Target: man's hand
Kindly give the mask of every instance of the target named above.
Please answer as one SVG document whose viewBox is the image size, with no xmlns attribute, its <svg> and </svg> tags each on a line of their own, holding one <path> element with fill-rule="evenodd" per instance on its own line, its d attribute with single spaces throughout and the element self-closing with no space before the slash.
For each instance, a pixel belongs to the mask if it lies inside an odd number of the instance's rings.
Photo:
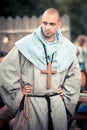
<svg viewBox="0 0 87 130">
<path fill-rule="evenodd" d="M 58 89 L 58 93 L 62 98 L 64 94 L 63 93 L 61 86 L 59 86 Z"/>
<path fill-rule="evenodd" d="M 22 90 L 23 95 L 25 95 L 29 94 L 33 92 L 33 88 L 29 85 L 25 85 L 22 89 Z"/>
</svg>

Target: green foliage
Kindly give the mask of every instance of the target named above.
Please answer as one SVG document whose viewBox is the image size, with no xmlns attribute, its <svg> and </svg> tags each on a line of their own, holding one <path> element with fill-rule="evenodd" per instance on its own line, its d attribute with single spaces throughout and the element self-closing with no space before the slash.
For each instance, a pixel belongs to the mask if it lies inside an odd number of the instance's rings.
<svg viewBox="0 0 87 130">
<path fill-rule="evenodd" d="M 63 0 L 63 2 L 58 3 L 58 9 L 61 14 L 61 15 L 66 14 L 70 17 L 70 22 L 71 30 L 71 34 L 72 40 L 75 40 L 78 35 L 84 34 L 85 36 L 85 31 L 86 33 L 85 28 L 87 20 L 87 18 L 86 13 L 87 9 L 86 10 L 85 5 L 87 7 L 87 1 L 85 0 Z M 83 21 L 85 21 L 86 19 L 86 22 Z"/>
<path fill-rule="evenodd" d="M 1 9 L 0 14 L 0 16 L 4 16 L 6 19 L 8 16 L 12 16 L 13 18 L 17 16 L 23 17 L 24 15 L 29 16 L 35 15 L 34 14 L 37 7 L 38 0 L 1 0 L 0 9 Z"/>
</svg>

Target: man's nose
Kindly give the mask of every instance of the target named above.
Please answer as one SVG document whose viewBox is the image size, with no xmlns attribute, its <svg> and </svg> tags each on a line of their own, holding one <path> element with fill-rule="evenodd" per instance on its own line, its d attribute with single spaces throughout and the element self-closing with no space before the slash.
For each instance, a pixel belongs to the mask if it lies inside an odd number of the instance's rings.
<svg viewBox="0 0 87 130">
<path fill-rule="evenodd" d="M 50 25 L 48 23 L 46 26 L 46 29 L 50 29 Z"/>
</svg>

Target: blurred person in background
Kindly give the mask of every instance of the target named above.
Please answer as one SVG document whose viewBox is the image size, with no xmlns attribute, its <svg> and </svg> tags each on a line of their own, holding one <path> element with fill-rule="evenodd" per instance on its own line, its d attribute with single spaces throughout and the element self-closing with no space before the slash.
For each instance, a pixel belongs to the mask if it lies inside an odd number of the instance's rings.
<svg viewBox="0 0 87 130">
<path fill-rule="evenodd" d="M 75 42 L 75 44 L 77 48 L 77 55 L 80 67 L 81 73 L 81 90 L 87 89 L 87 37 L 83 35 L 79 35 L 81 36 L 78 36 Z"/>
<path fill-rule="evenodd" d="M 79 35 L 81 36 L 78 36 L 75 42 L 75 44 L 77 48 L 77 56 L 79 61 L 80 67 L 81 70 L 86 71 L 86 65 L 85 65 L 87 61 L 87 37 L 83 35 Z"/>
<path fill-rule="evenodd" d="M 78 36 L 75 42 L 75 44 L 77 48 L 77 55 L 80 67 L 81 73 L 81 92 L 87 92 L 87 37 L 83 35 L 79 35 L 81 36 Z M 87 129 L 87 122 L 85 121 L 81 121 L 77 120 L 76 122 L 77 128 L 76 126 L 75 130 L 80 130 Z M 80 105 L 77 111 L 78 112 L 83 113 L 87 113 L 87 103 L 84 103 Z"/>
<path fill-rule="evenodd" d="M 0 94 L 0 130 L 6 130 L 4 129 L 9 130 L 9 122 L 12 118 L 13 120 L 14 115 L 12 113 L 10 109 L 7 105 L 4 104 L 6 103 L 4 103 L 2 98 Z M 0 64 L 2 62 L 7 54 L 8 53 L 4 51 L 0 51 Z"/>
<path fill-rule="evenodd" d="M 0 51 L 0 64 L 4 58 L 7 54 L 5 51 Z M 4 105 L 4 103 L 0 95 L 0 107 L 1 109 Z"/>
</svg>

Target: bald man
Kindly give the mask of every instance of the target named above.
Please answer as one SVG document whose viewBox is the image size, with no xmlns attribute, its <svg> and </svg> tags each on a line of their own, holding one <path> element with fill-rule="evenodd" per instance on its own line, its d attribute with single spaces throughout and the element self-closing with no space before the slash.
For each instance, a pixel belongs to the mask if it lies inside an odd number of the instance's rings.
<svg viewBox="0 0 87 130">
<path fill-rule="evenodd" d="M 0 71 L 2 76 L 0 76 L 0 91 L 5 103 L 13 110 L 11 111 L 17 112 L 17 114 L 14 126 L 13 125 L 13 130 L 49 130 L 67 130 L 67 112 L 71 115 L 73 115 L 75 110 L 76 105 L 78 101 L 80 90 L 80 73 L 79 64 L 76 55 L 76 48 L 68 39 L 63 36 L 60 30 L 61 23 L 60 20 L 59 12 L 55 9 L 53 8 L 49 8 L 43 13 L 42 17 L 41 24 L 32 34 L 28 35 L 16 42 L 14 48 L 10 51 L 8 55 L 5 59 L 1 64 Z M 62 97 L 59 93 L 58 95 L 58 88 L 61 87 L 63 93 Z M 7 97 L 4 96 L 7 95 Z"/>
</svg>

